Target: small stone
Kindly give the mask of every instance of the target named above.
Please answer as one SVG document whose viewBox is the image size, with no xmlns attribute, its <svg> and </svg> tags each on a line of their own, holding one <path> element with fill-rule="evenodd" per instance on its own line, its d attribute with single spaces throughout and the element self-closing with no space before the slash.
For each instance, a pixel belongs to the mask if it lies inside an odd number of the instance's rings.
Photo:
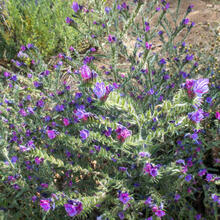
<svg viewBox="0 0 220 220">
<path fill-rule="evenodd" d="M 211 4 L 207 4 L 207 6 L 206 4 L 207 8 L 212 8 L 214 6 Z"/>
</svg>

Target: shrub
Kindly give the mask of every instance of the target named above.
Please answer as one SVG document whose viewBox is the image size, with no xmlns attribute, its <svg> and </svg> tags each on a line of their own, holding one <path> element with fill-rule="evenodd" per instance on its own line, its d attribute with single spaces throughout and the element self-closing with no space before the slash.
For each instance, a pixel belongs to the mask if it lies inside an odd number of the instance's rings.
<svg viewBox="0 0 220 220">
<path fill-rule="evenodd" d="M 197 68 L 199 64 L 193 61 L 194 55 L 189 53 L 183 41 L 176 42 L 176 38 L 181 31 L 190 31 L 193 25 L 187 19 L 188 14 L 193 8 L 189 7 L 185 17 L 180 19 L 174 17 L 175 27 L 168 22 L 169 4 L 164 0 L 158 5 L 158 1 L 151 1 L 146 8 L 142 0 L 128 3 L 115 2 L 111 8 L 105 8 L 105 4 L 97 1 L 92 14 L 101 20 L 90 23 L 86 19 L 87 33 L 69 17 L 69 25 L 84 34 L 91 33 L 86 37 L 102 51 L 98 55 L 95 48 L 88 49 L 84 55 L 80 55 L 76 49 L 70 48 L 72 57 L 68 54 L 59 54 L 57 63 L 53 66 L 44 62 L 37 48 L 32 43 L 22 47 L 17 60 L 13 60 L 18 71 L 4 71 L 0 80 L 2 102 L 0 106 L 1 116 L 1 177 L 4 183 L 0 184 L 2 195 L 0 202 L 5 219 L 56 219 L 74 217 L 78 219 L 202 219 L 218 219 L 219 198 L 217 191 L 218 179 L 216 166 L 220 161 L 209 154 L 219 143 L 219 86 L 212 78 L 209 71 Z M 137 38 L 134 48 L 127 49 L 124 44 L 129 31 Z M 159 51 L 154 52 L 152 40 L 159 35 L 160 40 L 163 45 Z M 134 22 L 137 14 L 142 12 L 149 16 L 140 23 Z M 81 9 L 76 2 L 74 8 L 74 17 L 82 18 Z M 151 26 L 152 16 L 159 16 L 156 26 Z M 106 64 L 106 68 L 98 68 L 100 62 Z M 180 0 L 175 14 L 178 16 Z"/>
<path fill-rule="evenodd" d="M 33 43 L 40 49 L 41 53 L 45 56 L 50 56 L 60 50 L 66 51 L 71 45 L 78 48 L 83 47 L 80 43 L 83 39 L 81 35 L 70 27 L 66 26 L 65 18 L 72 13 L 71 5 L 71 1 L 67 0 L 37 0 L 39 1 L 31 0 L 27 1 L 23 0 L 7 0 L 2 7 L 2 26 L 1 35 L 3 39 L 8 42 L 9 46 L 14 47 L 14 46 L 18 47 L 23 44 Z M 3 45 L 3 40 L 1 44 Z M 89 46 L 85 44 L 84 46 Z"/>
</svg>

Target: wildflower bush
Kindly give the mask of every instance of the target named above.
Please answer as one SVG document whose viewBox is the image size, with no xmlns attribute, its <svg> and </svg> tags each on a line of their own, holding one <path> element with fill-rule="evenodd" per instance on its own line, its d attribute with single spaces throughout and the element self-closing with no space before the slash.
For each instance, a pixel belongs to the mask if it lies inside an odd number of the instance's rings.
<svg viewBox="0 0 220 220">
<path fill-rule="evenodd" d="M 93 16 L 97 21 L 82 18 L 83 6 L 73 1 L 73 17 L 69 16 L 66 24 L 83 35 L 95 46 L 82 55 L 72 46 L 66 54 L 60 53 L 56 65 L 44 62 L 40 53 L 35 45 L 29 44 L 21 47 L 17 60 L 13 60 L 17 71 L 2 70 L 0 83 L 1 99 L 0 109 L 1 117 L 0 135 L 1 151 L 1 197 L 0 201 L 1 215 L 6 219 L 68 219 L 72 217 L 79 219 L 218 219 L 219 195 L 217 191 L 219 183 L 218 171 L 219 161 L 219 81 L 218 76 L 219 66 L 212 62 L 206 69 L 199 69 L 200 64 L 194 61 L 195 54 L 191 54 L 183 42 L 194 25 L 187 17 L 194 5 L 190 5 L 184 17 L 179 19 L 178 11 L 182 1 L 179 1 L 172 23 L 167 19 L 170 13 L 168 1 L 148 1 L 136 0 L 127 2 L 116 1 L 112 6 L 106 7 L 105 2 L 94 1 Z M 130 33 L 137 42 L 129 48 L 125 45 Z M 162 45 L 158 50 L 154 50 L 153 39 L 159 39 Z M 177 41 L 178 33 L 185 32 L 185 38 Z M 88 29 L 82 28 L 75 20 L 80 19 Z M 141 23 L 136 20 L 137 15 L 142 13 L 144 15 Z M 158 23 L 152 27 L 151 22 L 156 17 Z M 104 67 L 98 68 L 101 63 Z"/>
</svg>

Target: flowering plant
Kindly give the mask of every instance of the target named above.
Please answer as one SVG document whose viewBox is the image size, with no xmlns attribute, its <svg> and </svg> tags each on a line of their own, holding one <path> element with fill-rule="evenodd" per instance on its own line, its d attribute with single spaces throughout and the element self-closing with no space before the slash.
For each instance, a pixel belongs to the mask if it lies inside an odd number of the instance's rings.
<svg viewBox="0 0 220 220">
<path fill-rule="evenodd" d="M 190 5 L 183 20 L 178 24 L 178 13 L 176 13 L 176 26 L 173 30 L 166 19 L 170 4 L 166 0 L 151 1 L 148 5 L 141 0 L 125 2 L 116 1 L 111 8 L 106 6 L 104 1 L 95 1 L 92 12 L 83 7 L 76 2 L 72 3 L 73 15 L 82 19 L 89 30 L 88 39 L 92 41 L 94 48 L 89 49 L 82 56 L 71 46 L 69 54 L 59 54 L 56 65 L 45 63 L 34 45 L 26 45 L 20 49 L 32 62 L 31 66 L 21 57 L 13 61 L 16 71 L 4 69 L 0 77 L 1 101 L 0 105 L 1 179 L 0 188 L 3 195 L 0 204 L 6 218 L 29 219 L 58 219 L 72 217 L 82 219 L 152 219 L 157 217 L 167 219 L 185 219 L 217 217 L 220 196 L 216 193 L 219 180 L 215 167 L 220 161 L 213 156 L 214 162 L 210 165 L 208 155 L 214 146 L 218 146 L 219 118 L 218 103 L 213 103 L 219 96 L 219 88 L 209 75 L 209 72 L 197 71 L 201 77 L 196 74 L 198 64 L 193 62 L 194 56 L 188 53 L 185 43 L 181 41 L 175 45 L 175 39 L 182 30 L 189 32 L 193 26 L 186 17 L 193 7 Z M 135 32 L 135 45 L 130 48 L 126 47 L 126 34 Z M 153 51 L 154 45 L 152 40 L 157 34 L 162 46 L 159 51 Z M 148 16 L 140 25 L 134 20 L 141 11 Z M 84 9 L 89 16 L 98 18 L 91 24 L 81 16 Z M 158 16 L 157 23 L 152 26 L 150 21 L 154 16 Z M 97 55 L 95 47 L 103 51 Z M 83 28 L 76 27 L 83 35 Z M 99 68 L 100 61 L 106 65 Z"/>
</svg>

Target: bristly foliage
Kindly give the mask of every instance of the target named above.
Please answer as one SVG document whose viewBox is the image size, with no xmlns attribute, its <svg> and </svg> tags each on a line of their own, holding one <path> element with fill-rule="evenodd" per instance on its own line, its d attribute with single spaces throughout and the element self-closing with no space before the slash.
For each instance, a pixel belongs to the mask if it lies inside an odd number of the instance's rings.
<svg viewBox="0 0 220 220">
<path fill-rule="evenodd" d="M 143 0 L 137 0 L 126 3 L 116 1 L 111 8 L 106 6 L 104 1 L 95 1 L 91 17 L 97 18 L 97 22 L 89 23 L 92 19 L 85 19 L 88 12 L 83 11 L 83 7 L 75 1 L 72 6 L 74 16 L 68 20 L 69 25 L 84 35 L 101 50 L 102 54 L 95 53 L 95 48 L 88 49 L 84 55 L 80 55 L 76 49 L 71 48 L 69 54 L 59 54 L 55 67 L 44 62 L 36 46 L 29 44 L 22 47 L 18 54 L 18 60 L 13 60 L 17 72 L 4 70 L 0 76 L 0 114 L 1 124 L 0 128 L 1 166 L 0 174 L 2 181 L 0 185 L 1 195 L 0 200 L 1 214 L 6 219 L 71 219 L 130 219 L 218 219 L 219 196 L 216 191 L 219 180 L 216 167 L 219 163 L 216 153 L 219 142 L 219 85 L 212 80 L 209 72 L 197 71 L 197 63 L 193 63 L 193 55 L 187 51 L 182 41 L 175 47 L 174 43 L 177 35 L 184 30 L 190 31 L 193 25 L 188 23 L 187 16 L 193 6 L 188 7 L 186 15 L 178 25 L 178 7 L 175 19 L 176 28 L 172 27 L 166 18 L 169 11 L 169 4 L 164 0 L 158 5 L 158 1 L 151 1 L 147 8 Z M 152 40 L 161 28 L 164 35 L 158 34 L 163 46 L 159 52 L 153 52 Z M 137 39 L 135 46 L 128 51 L 124 44 L 126 34 L 131 32 Z M 141 12 L 150 17 L 141 24 L 135 23 L 136 15 Z M 80 19 L 88 29 L 86 31 L 74 22 L 74 18 Z M 152 16 L 158 16 L 158 23 L 154 28 L 150 24 Z M 107 67 L 98 69 L 98 62 L 106 62 Z M 122 69 L 120 58 L 123 56 L 126 64 Z M 71 84 L 67 81 L 72 78 Z M 104 72 L 110 76 L 104 76 Z"/>
</svg>

